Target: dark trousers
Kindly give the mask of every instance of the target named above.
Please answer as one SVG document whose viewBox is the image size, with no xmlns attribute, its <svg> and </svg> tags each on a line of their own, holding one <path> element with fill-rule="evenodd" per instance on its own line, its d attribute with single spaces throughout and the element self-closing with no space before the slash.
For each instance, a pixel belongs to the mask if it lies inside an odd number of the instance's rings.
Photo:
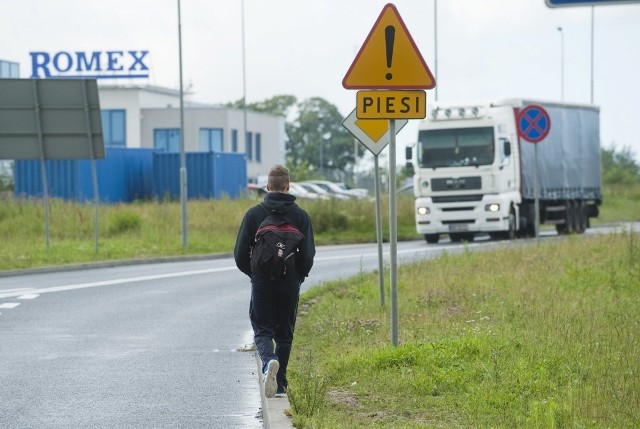
<svg viewBox="0 0 640 429">
<path fill-rule="evenodd" d="M 287 382 L 286 373 L 292 346 L 301 282 L 294 276 L 280 280 L 271 281 L 251 276 L 252 290 L 249 314 L 254 333 L 254 339 L 258 353 L 263 363 L 263 372 L 269 360 L 277 359 L 280 365 L 277 377 L 278 386 L 287 388 Z"/>
</svg>

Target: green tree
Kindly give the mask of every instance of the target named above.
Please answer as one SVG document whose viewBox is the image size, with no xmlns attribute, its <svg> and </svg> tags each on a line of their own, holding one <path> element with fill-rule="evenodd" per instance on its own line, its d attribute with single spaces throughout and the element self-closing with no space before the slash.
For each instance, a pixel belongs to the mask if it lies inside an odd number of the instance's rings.
<svg viewBox="0 0 640 429">
<path fill-rule="evenodd" d="M 614 146 L 610 149 L 601 148 L 601 155 L 602 177 L 604 184 L 635 184 L 640 183 L 640 167 L 634 158 L 634 155 L 630 148 L 625 147 L 618 151 Z"/>
<path fill-rule="evenodd" d="M 292 159 L 288 157 L 286 163 L 287 168 L 289 169 L 291 180 L 297 182 L 308 180 L 321 179 L 318 172 L 312 169 L 308 161 L 304 161 L 298 164 L 295 164 Z"/>
<path fill-rule="evenodd" d="M 297 167 L 306 162 L 321 176 L 333 180 L 344 180 L 344 173 L 352 169 L 355 161 L 353 136 L 342 126 L 343 117 L 335 106 L 320 97 L 312 97 L 298 104 L 297 118 L 291 123 L 287 123 L 286 129 L 288 137 L 287 148 L 287 154 L 291 167 Z"/>
<path fill-rule="evenodd" d="M 285 121 L 287 159 L 287 166 L 296 172 L 297 181 L 314 178 L 326 178 L 332 180 L 345 180 L 345 172 L 351 172 L 355 163 L 354 140 L 350 133 L 342 126 L 343 117 L 335 106 L 320 97 L 313 97 L 298 103 L 296 98 L 291 95 L 278 95 L 266 100 L 247 104 L 248 110 L 273 114 L 294 119 Z M 243 99 L 225 104 L 234 108 L 243 108 Z"/>
<path fill-rule="evenodd" d="M 278 95 L 266 100 L 247 104 L 247 109 L 249 110 L 277 115 L 286 117 L 292 108 L 296 105 L 297 101 L 296 97 L 292 95 Z M 238 100 L 233 102 L 227 103 L 227 106 L 235 108 L 243 108 L 243 99 Z"/>
</svg>

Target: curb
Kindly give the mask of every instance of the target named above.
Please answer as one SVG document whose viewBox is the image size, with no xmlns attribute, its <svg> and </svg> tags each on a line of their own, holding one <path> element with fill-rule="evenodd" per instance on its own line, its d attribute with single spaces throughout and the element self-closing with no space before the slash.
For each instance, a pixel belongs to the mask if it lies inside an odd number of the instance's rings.
<svg viewBox="0 0 640 429">
<path fill-rule="evenodd" d="M 291 407 L 287 395 L 277 396 L 273 398 L 266 398 L 264 393 L 262 367 L 262 363 L 256 351 L 255 353 L 257 367 L 259 376 L 258 379 L 261 396 L 263 423 L 264 429 L 295 429 L 290 418 L 284 412 Z"/>
</svg>

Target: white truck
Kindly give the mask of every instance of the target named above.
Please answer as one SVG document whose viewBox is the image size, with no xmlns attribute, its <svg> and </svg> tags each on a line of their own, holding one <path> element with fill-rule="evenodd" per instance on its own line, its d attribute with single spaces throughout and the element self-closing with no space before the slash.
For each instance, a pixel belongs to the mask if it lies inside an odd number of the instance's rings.
<svg viewBox="0 0 640 429">
<path fill-rule="evenodd" d="M 477 234 L 486 233 L 493 239 L 511 239 L 517 236 L 531 236 L 536 234 L 534 178 L 536 174 L 534 162 L 537 154 L 539 224 L 553 224 L 559 233 L 582 233 L 589 225 L 589 218 L 597 217 L 602 200 L 600 162 L 599 107 L 591 105 L 575 104 L 524 99 L 508 99 L 484 104 L 461 103 L 456 105 L 435 104 L 419 127 L 418 141 L 414 147 L 407 148 L 407 162 L 411 162 L 414 170 L 415 219 L 417 232 L 423 235 L 428 243 L 437 243 L 442 235 L 448 234 L 452 241 L 472 241 Z M 519 111 L 530 105 L 539 105 L 549 114 L 550 130 L 545 139 L 536 144 L 528 142 L 519 137 L 517 121 Z"/>
</svg>

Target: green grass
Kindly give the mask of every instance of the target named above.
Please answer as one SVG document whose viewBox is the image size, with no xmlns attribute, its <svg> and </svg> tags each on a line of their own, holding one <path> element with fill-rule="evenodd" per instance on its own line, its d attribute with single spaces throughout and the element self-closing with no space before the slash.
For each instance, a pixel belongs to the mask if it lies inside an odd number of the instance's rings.
<svg viewBox="0 0 640 429">
<path fill-rule="evenodd" d="M 640 428 L 640 291 L 640 240 L 637 234 L 622 233 L 597 238 L 571 237 L 567 240 L 519 249 L 442 256 L 436 260 L 402 267 L 399 271 L 400 346 L 390 346 L 389 309 L 380 308 L 376 274 L 364 275 L 314 289 L 303 296 L 291 370 L 290 400 L 298 428 Z M 94 206 L 50 200 L 50 247 L 45 246 L 44 209 L 42 202 L 0 197 L 0 270 L 111 260 L 232 252 L 241 217 L 256 200 L 189 201 L 188 208 L 188 247 L 182 247 L 181 208 L 178 202 L 143 202 L 99 206 L 100 247 L 94 251 Z M 371 201 L 300 202 L 313 218 L 317 244 L 375 242 L 375 204 Z M 640 220 L 640 185 L 623 187 L 606 187 L 599 223 Z M 412 198 L 398 198 L 398 239 L 416 239 Z M 388 238 L 388 198 L 383 198 L 383 235 Z"/>
<path fill-rule="evenodd" d="M 604 196 L 599 218 L 595 220 L 595 224 L 609 223 L 623 220 L 628 221 L 640 221 L 640 184 L 634 185 L 606 185 L 603 189 Z"/>
<path fill-rule="evenodd" d="M 390 346 L 389 309 L 380 307 L 376 274 L 363 275 L 317 288 L 303 295 L 290 376 L 290 397 L 297 428 L 640 428 L 640 236 L 627 232 L 592 238 L 580 237 L 516 249 L 442 256 L 437 259 L 399 268 L 399 347 Z"/>
<path fill-rule="evenodd" d="M 16 269 L 83 262 L 196 254 L 228 253 L 233 251 L 236 236 L 243 214 L 258 201 L 247 199 L 190 201 L 187 208 L 188 228 L 188 247 L 182 247 L 182 224 L 181 205 L 176 202 L 138 202 L 131 204 L 99 205 L 99 251 L 95 252 L 95 206 L 52 199 L 49 205 L 49 248 L 46 244 L 44 204 L 39 200 L 24 200 L 4 197 L 0 199 L 0 269 Z M 330 244 L 364 242 L 375 242 L 375 206 L 373 201 L 330 201 L 326 202 L 299 202 L 312 216 L 317 244 Z M 413 216 L 413 201 L 399 200 L 398 235 L 400 239 L 414 239 L 419 237 L 415 231 Z M 385 239 L 388 239 L 388 216 L 387 201 L 384 201 L 383 228 Z"/>
</svg>

